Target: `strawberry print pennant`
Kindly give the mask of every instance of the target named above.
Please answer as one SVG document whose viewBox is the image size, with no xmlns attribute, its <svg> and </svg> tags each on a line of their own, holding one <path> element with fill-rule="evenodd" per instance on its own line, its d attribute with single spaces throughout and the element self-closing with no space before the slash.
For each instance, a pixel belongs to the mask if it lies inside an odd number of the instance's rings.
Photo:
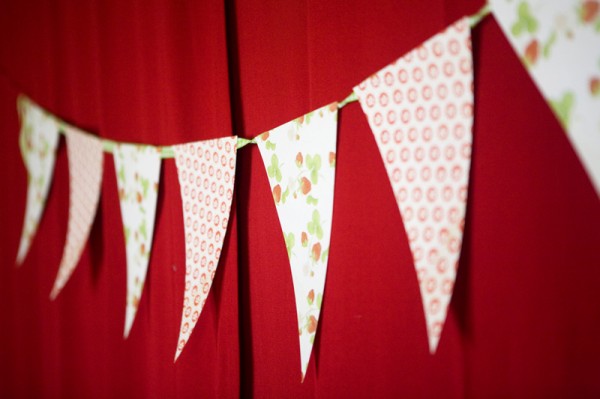
<svg viewBox="0 0 600 399">
<path fill-rule="evenodd" d="M 99 200 L 103 167 L 103 145 L 100 139 L 70 126 L 65 128 L 69 166 L 70 186 L 69 218 L 68 222 L 66 242 L 58 272 L 50 297 L 54 300 L 65 285 L 75 268 L 78 262 L 85 244 L 87 241 L 96 212 Z"/>
<path fill-rule="evenodd" d="M 234 136 L 173 146 L 183 207 L 186 259 L 186 277 L 182 318 L 175 360 L 179 357 L 189 338 L 201 313 L 212 284 L 219 260 L 229 220 L 234 187 L 237 149 L 236 150 L 237 138 Z"/>
<path fill-rule="evenodd" d="M 446 317 L 453 290 L 462 242 L 471 156 L 473 113 L 473 81 L 470 30 L 466 17 L 373 75 L 354 88 L 372 130 L 386 168 L 406 230 L 420 288 L 427 327 L 430 353 L 435 353 Z"/>
<path fill-rule="evenodd" d="M 127 287 L 126 310 L 124 337 L 127 338 L 133 324 L 145 282 L 152 245 L 161 160 L 157 147 L 142 145 L 118 144 L 114 151 L 114 159 L 126 247 L 127 269 Z"/>
<path fill-rule="evenodd" d="M 337 128 L 337 103 L 332 103 L 263 134 L 256 139 L 267 173 L 288 253 L 295 295 L 300 346 L 301 376 L 304 379 L 315 338 L 323 296 L 327 269 L 333 209 Z"/>
<path fill-rule="evenodd" d="M 600 194 L 600 111 L 600 38 L 600 0 L 491 0 L 492 11 L 513 48 L 521 59 L 524 65 L 565 130 L 590 177 L 599 196 Z"/>
<path fill-rule="evenodd" d="M 59 139 L 59 127 L 56 120 L 35 104 L 22 95 L 17 102 L 21 118 L 20 144 L 22 157 L 28 173 L 28 182 L 26 208 L 21 238 L 16 261 L 17 265 L 21 265 L 27 254 L 34 236 L 37 230 L 40 219 L 44 209 L 54 169 L 56 150 Z"/>
</svg>

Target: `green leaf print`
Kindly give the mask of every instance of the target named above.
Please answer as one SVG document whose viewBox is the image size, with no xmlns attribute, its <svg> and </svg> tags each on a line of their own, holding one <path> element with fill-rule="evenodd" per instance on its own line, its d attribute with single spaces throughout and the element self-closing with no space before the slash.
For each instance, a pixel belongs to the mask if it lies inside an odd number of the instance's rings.
<svg viewBox="0 0 600 399">
<path fill-rule="evenodd" d="M 293 233 L 288 233 L 290 234 L 285 235 L 285 241 L 288 254 L 288 257 L 291 257 L 291 252 L 295 244 L 295 237 Z"/>
<path fill-rule="evenodd" d="M 147 228 L 146 221 L 147 220 L 143 219 L 139 227 L 139 231 L 140 235 L 142 235 L 144 240 L 147 240 Z"/>
<path fill-rule="evenodd" d="M 321 309 L 322 297 L 322 293 L 318 293 L 317 295 L 316 302 L 317 308 Z"/>
<path fill-rule="evenodd" d="M 324 251 L 323 252 L 321 256 L 321 262 L 323 262 L 324 263 L 328 256 L 329 250 L 329 248 L 328 248 Z"/>
<path fill-rule="evenodd" d="M 150 186 L 150 184 L 149 180 L 145 178 L 141 178 L 141 182 L 142 190 L 143 191 L 142 195 L 145 199 L 148 195 L 148 191 Z"/>
<path fill-rule="evenodd" d="M 555 43 L 557 37 L 556 32 L 553 32 L 548 41 L 544 44 L 542 52 L 544 58 L 549 58 L 550 56 L 550 51 L 552 47 Z"/>
<path fill-rule="evenodd" d="M 517 9 L 517 21 L 512 25 L 511 30 L 512 34 L 516 37 L 518 37 L 525 31 L 531 34 L 535 33 L 538 28 L 538 22 L 535 18 L 531 13 L 528 2 L 522 1 L 519 5 Z"/>
<path fill-rule="evenodd" d="M 570 118 L 573 107 L 575 100 L 575 95 L 571 92 L 566 92 L 560 100 L 550 100 L 550 103 L 561 123 L 563 127 L 568 128 L 570 123 Z"/>
<path fill-rule="evenodd" d="M 315 198 L 311 196 L 313 195 L 308 195 L 308 197 L 306 199 L 307 204 L 310 205 L 318 205 L 318 199 Z"/>
<path fill-rule="evenodd" d="M 125 226 L 124 229 L 125 240 L 126 244 L 128 243 L 131 233 L 130 229 L 129 228 Z"/>
<path fill-rule="evenodd" d="M 320 241 L 323 237 L 323 230 L 321 226 L 320 217 L 319 211 L 315 209 L 313 212 L 312 216 L 312 220 L 308 223 L 307 227 L 308 231 L 311 235 L 316 235 Z"/>
<path fill-rule="evenodd" d="M 282 176 L 280 169 L 278 158 L 274 153 L 271 158 L 271 165 L 267 167 L 267 171 L 269 178 L 275 178 L 277 182 L 281 182 Z"/>
<path fill-rule="evenodd" d="M 125 173 L 124 166 L 121 166 L 118 171 L 118 180 L 123 183 L 125 182 Z"/>
<path fill-rule="evenodd" d="M 290 193 L 289 186 L 283 193 L 281 199 L 282 203 L 285 203 Z"/>
<path fill-rule="evenodd" d="M 276 144 L 271 142 L 267 140 L 265 144 L 266 149 L 268 150 L 272 150 L 272 151 L 276 150 Z"/>
<path fill-rule="evenodd" d="M 314 185 L 318 183 L 318 174 L 321 167 L 321 155 L 317 154 L 313 156 L 307 155 L 306 160 L 306 165 L 309 170 L 311 174 L 311 181 Z"/>
</svg>

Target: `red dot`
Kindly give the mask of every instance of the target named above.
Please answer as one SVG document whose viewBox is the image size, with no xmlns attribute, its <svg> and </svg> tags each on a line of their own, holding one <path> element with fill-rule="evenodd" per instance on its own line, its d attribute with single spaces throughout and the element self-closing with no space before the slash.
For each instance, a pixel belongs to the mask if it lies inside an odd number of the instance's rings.
<svg viewBox="0 0 600 399">
<path fill-rule="evenodd" d="M 378 87 L 380 83 L 380 80 L 378 76 L 376 75 L 372 75 L 370 78 L 370 82 L 373 87 Z"/>
<path fill-rule="evenodd" d="M 394 162 L 395 158 L 395 154 L 394 150 L 389 150 L 387 153 L 386 157 L 386 161 L 391 164 L 392 163 Z"/>
<path fill-rule="evenodd" d="M 443 69 L 444 75 L 448 76 L 446 77 L 451 77 L 454 73 L 454 65 L 449 61 L 444 64 Z"/>
<path fill-rule="evenodd" d="M 421 68 L 417 67 L 413 69 L 413 78 L 416 82 L 420 82 L 423 78 L 423 72 Z"/>
<path fill-rule="evenodd" d="M 374 123 L 376 126 L 380 126 L 383 120 L 381 113 L 377 112 L 377 114 L 376 112 L 373 118 L 374 122 Z"/>
<path fill-rule="evenodd" d="M 436 79 L 439 74 L 439 70 L 436 64 L 430 64 L 428 68 L 428 74 L 431 79 Z"/>
<path fill-rule="evenodd" d="M 375 99 L 373 95 L 372 94 L 368 94 L 366 98 L 366 103 L 369 108 L 373 107 L 375 104 Z"/>
<path fill-rule="evenodd" d="M 424 60 L 427 58 L 428 54 L 427 50 L 422 44 L 417 50 L 417 57 L 418 55 L 419 59 Z"/>
<path fill-rule="evenodd" d="M 430 116 L 432 120 L 437 121 L 440 117 L 440 113 L 441 115 L 440 109 L 438 105 L 433 105 L 430 109 Z"/>
<path fill-rule="evenodd" d="M 410 112 L 406 109 L 402 111 L 401 115 L 401 119 L 403 123 L 408 123 L 410 120 Z"/>
<path fill-rule="evenodd" d="M 446 98 L 448 89 L 447 89 L 446 85 L 442 83 L 443 84 L 438 85 L 437 90 L 437 94 L 440 99 L 444 99 Z"/>
<path fill-rule="evenodd" d="M 454 146 L 453 145 L 449 145 L 445 148 L 444 153 L 446 159 L 450 161 L 453 160 L 456 154 L 456 150 Z"/>
<path fill-rule="evenodd" d="M 403 100 L 403 95 L 401 91 L 400 90 L 396 90 L 394 93 L 394 101 L 396 104 L 400 104 Z"/>
<path fill-rule="evenodd" d="M 451 119 L 455 117 L 456 115 L 456 106 L 452 103 L 451 103 L 446 106 L 446 116 Z"/>
<path fill-rule="evenodd" d="M 423 147 L 417 147 L 415 150 L 415 160 L 419 162 L 423 160 L 425 155 L 425 151 Z"/>
<path fill-rule="evenodd" d="M 400 157 L 403 162 L 407 162 L 409 160 L 410 156 L 410 152 L 408 148 L 403 148 L 400 152 Z"/>
<path fill-rule="evenodd" d="M 436 41 L 433 45 L 433 51 L 434 55 L 438 56 L 438 57 L 442 55 L 443 53 L 443 48 L 442 44 L 438 41 Z"/>
<path fill-rule="evenodd" d="M 413 189 L 412 194 L 412 198 L 414 202 L 419 202 L 422 198 L 422 190 L 418 187 L 417 187 Z"/>
<path fill-rule="evenodd" d="M 398 73 L 398 78 L 401 83 L 406 83 L 408 80 L 408 74 L 406 70 L 404 69 L 400 69 Z"/>
<path fill-rule="evenodd" d="M 393 124 L 395 123 L 396 119 L 396 112 L 392 110 L 388 112 L 387 117 L 388 123 Z"/>
<path fill-rule="evenodd" d="M 387 144 L 389 142 L 390 136 L 389 132 L 387 130 L 383 130 L 381 134 L 381 141 L 383 144 Z"/>
<path fill-rule="evenodd" d="M 380 105 L 384 107 L 387 106 L 389 99 L 387 94 L 386 93 L 382 93 L 379 98 Z"/>
<path fill-rule="evenodd" d="M 439 126 L 438 131 L 438 136 L 440 140 L 445 140 L 448 136 L 448 127 L 444 124 L 443 124 Z"/>
<path fill-rule="evenodd" d="M 393 85 L 394 81 L 394 80 L 393 76 L 391 72 L 386 72 L 384 78 L 385 84 L 389 86 Z"/>
<path fill-rule="evenodd" d="M 421 176 L 422 180 L 427 181 L 431 178 L 431 168 L 428 166 L 426 166 L 421 169 Z"/>
<path fill-rule="evenodd" d="M 415 102 L 417 99 L 417 93 L 416 89 L 412 88 L 410 89 L 409 90 L 407 96 L 409 101 L 411 102 Z"/>
<path fill-rule="evenodd" d="M 418 212 L 418 217 L 419 221 L 423 222 L 427 219 L 429 215 L 428 210 L 426 207 L 421 207 Z"/>
<path fill-rule="evenodd" d="M 472 69 L 472 65 L 471 60 L 467 58 L 462 58 L 464 59 L 461 59 L 459 64 L 461 72 L 465 74 L 466 74 L 470 73 Z"/>
<path fill-rule="evenodd" d="M 434 188 L 432 187 L 428 189 L 427 194 L 427 198 L 429 202 L 433 202 L 436 200 L 437 196 L 437 190 Z"/>
<path fill-rule="evenodd" d="M 431 99 L 433 94 L 433 91 L 431 87 L 432 86 L 426 85 L 422 87 L 422 97 L 427 101 Z"/>
<path fill-rule="evenodd" d="M 394 141 L 397 143 L 401 143 L 403 139 L 403 133 L 401 129 L 397 129 L 394 134 Z"/>
</svg>

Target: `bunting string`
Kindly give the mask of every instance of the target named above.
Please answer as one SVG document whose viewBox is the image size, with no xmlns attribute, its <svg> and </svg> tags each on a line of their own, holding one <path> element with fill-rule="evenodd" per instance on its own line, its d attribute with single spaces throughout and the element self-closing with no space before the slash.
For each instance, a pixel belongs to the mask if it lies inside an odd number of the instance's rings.
<svg viewBox="0 0 600 399">
<path fill-rule="evenodd" d="M 474 14 L 468 17 L 470 26 L 475 27 L 483 18 L 489 14 L 491 10 L 490 6 L 486 3 L 483 7 Z M 112 154 L 117 146 L 121 144 L 137 145 L 137 144 L 121 142 L 109 139 L 100 139 L 102 143 L 103 151 Z M 172 146 L 156 146 L 157 149 L 162 159 L 169 159 L 174 158 L 175 154 Z M 347 105 L 359 101 L 355 93 L 351 92 L 347 97 L 337 103 L 338 109 L 342 109 Z M 248 139 L 240 137 L 237 138 L 236 148 L 240 149 L 249 144 L 256 144 L 256 139 L 261 135 L 259 135 L 251 139 Z M 70 124 L 53 115 L 48 114 L 46 115 L 55 119 L 57 124 L 60 126 L 59 133 L 62 134 L 67 130 L 72 127 Z M 18 109 L 22 108 L 23 99 L 26 96 L 20 95 L 18 102 L 19 104 Z"/>
<path fill-rule="evenodd" d="M 471 30 L 493 11 L 508 35 L 535 34 L 536 27 L 525 0 L 517 6 L 503 0 L 492 0 L 474 14 L 462 18 L 361 82 L 341 101 L 328 104 L 250 139 L 234 136 L 167 146 L 127 143 L 101 138 L 83 131 L 44 110 L 23 94 L 16 99 L 21 124 L 20 147 L 29 177 L 25 221 L 17 258 L 19 266 L 25 258 L 41 217 L 53 171 L 59 134 L 66 135 L 70 183 L 69 221 L 65 248 L 51 297 L 58 295 L 75 269 L 88 237 L 98 206 L 102 180 L 104 151 L 114 157 L 127 257 L 127 293 L 124 338 L 129 336 L 135 319 L 147 272 L 151 249 L 162 159 L 174 159 L 182 199 L 186 260 L 185 292 L 175 360 L 181 355 L 199 318 L 213 282 L 229 222 L 235 179 L 237 151 L 251 144 L 256 144 L 264 164 L 287 252 L 295 296 L 299 338 L 301 381 L 305 378 L 319 322 L 328 264 L 333 214 L 338 116 L 338 112 L 348 104 L 358 102 L 367 119 L 383 161 L 407 236 L 421 295 L 430 353 L 435 353 L 441 337 L 454 287 L 462 245 L 473 141 L 474 89 Z M 563 126 L 578 140 L 589 169 L 598 176 L 596 184 L 600 187 L 600 155 L 584 147 L 579 132 L 597 120 L 572 125 L 571 111 L 574 93 L 562 93 L 562 100 L 549 100 Z M 529 69 L 538 61 L 536 38 L 534 49 L 513 44 Z M 593 23 L 600 38 L 600 13 L 580 15 L 581 31 Z M 558 39 L 554 38 L 543 51 L 548 65 L 555 66 L 577 58 L 561 57 L 550 59 L 550 49 Z M 591 94 L 583 93 L 600 99 L 600 78 L 592 77 Z M 543 94 L 545 79 L 553 74 L 538 74 Z M 520 19 L 511 26 L 512 20 L 516 14 Z"/>
</svg>

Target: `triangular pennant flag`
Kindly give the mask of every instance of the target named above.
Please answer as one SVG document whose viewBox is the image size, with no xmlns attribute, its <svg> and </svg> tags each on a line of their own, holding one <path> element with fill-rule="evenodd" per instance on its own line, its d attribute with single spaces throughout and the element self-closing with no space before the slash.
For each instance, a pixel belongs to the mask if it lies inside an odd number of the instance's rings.
<svg viewBox="0 0 600 399">
<path fill-rule="evenodd" d="M 219 260 L 229 220 L 234 187 L 237 149 L 236 148 L 237 138 L 234 136 L 173 146 L 183 206 L 186 259 L 186 277 L 182 318 L 175 360 L 179 357 L 191 334 L 201 313 L 212 284 Z"/>
<path fill-rule="evenodd" d="M 161 160 L 157 147 L 141 145 L 120 144 L 115 147 L 114 158 L 125 239 L 127 264 L 127 292 L 124 337 L 127 338 L 133 324 L 145 282 L 152 245 Z"/>
<path fill-rule="evenodd" d="M 298 320 L 301 368 L 301 376 L 304 380 L 315 338 L 323 296 L 327 269 L 333 210 L 337 129 L 337 103 L 332 103 L 263 134 L 256 139 L 267 173 L 287 249 L 293 282 Z"/>
<path fill-rule="evenodd" d="M 566 131 L 570 140 L 588 173 L 597 192 L 600 196 L 600 111 L 600 49 L 600 1 L 562 0 L 523 0 L 519 1 L 499 0 L 490 0 L 493 13 L 513 48 L 522 60 L 527 70 Z"/>
<path fill-rule="evenodd" d="M 26 209 L 22 233 L 16 261 L 17 265 L 21 265 L 27 254 L 32 240 L 37 230 L 40 218 L 44 209 L 54 169 L 56 150 L 59 138 L 59 127 L 56 120 L 35 104 L 25 97 L 19 97 L 18 104 L 22 122 L 20 137 L 20 142 L 22 157 L 28 173 L 28 183 Z"/>
<path fill-rule="evenodd" d="M 69 216 L 66 241 L 58 273 L 50 297 L 54 300 L 65 285 L 75 268 L 78 262 L 90 232 L 92 223 L 96 214 L 100 194 L 103 166 L 103 142 L 98 138 L 72 127 L 66 127 L 65 133 L 66 137 L 70 182 Z"/>
<path fill-rule="evenodd" d="M 444 324 L 455 281 L 462 242 L 471 156 L 473 112 L 473 80 L 470 29 L 465 17 L 364 81 L 354 89 L 373 132 L 390 180 L 408 237 L 420 288 L 427 326 L 430 352 L 435 353 Z"/>
</svg>

